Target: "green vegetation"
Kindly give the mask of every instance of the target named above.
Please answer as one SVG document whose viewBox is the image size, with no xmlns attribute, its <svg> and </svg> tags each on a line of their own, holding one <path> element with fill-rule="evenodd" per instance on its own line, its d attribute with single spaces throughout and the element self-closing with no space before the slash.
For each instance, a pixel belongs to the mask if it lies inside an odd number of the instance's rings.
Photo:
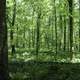
<svg viewBox="0 0 80 80">
<path fill-rule="evenodd" d="M 80 71 L 80 46 L 80 0 L 0 0 L 0 80 L 79 80 L 80 76 L 79 77 Z M 9 73 L 9 77 L 8 75 Z"/>
<path fill-rule="evenodd" d="M 7 17 L 8 35 L 8 41 L 9 59 L 10 59 L 9 61 L 14 58 L 15 60 L 19 60 L 16 58 L 24 59 L 27 59 L 28 56 L 35 60 L 48 61 L 59 62 L 74 62 L 73 59 L 79 59 L 80 43 L 79 38 L 80 36 L 80 32 L 79 27 L 80 27 L 79 23 L 80 21 L 79 17 L 80 11 L 79 1 L 73 0 L 37 0 L 38 1 L 34 0 L 7 0 Z M 26 55 L 25 58 L 24 57 L 23 55 Z"/>
</svg>

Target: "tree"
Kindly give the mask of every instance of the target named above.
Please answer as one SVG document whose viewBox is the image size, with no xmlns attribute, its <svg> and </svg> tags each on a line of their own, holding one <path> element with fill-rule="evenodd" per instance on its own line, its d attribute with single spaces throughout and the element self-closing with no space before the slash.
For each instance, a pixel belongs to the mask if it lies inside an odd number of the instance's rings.
<svg viewBox="0 0 80 80">
<path fill-rule="evenodd" d="M 13 13 L 12 22 L 10 35 L 11 43 L 12 53 L 15 53 L 15 49 L 14 38 L 14 34 L 13 36 L 14 32 L 13 27 L 15 23 L 16 11 L 16 0 L 14 0 L 14 6 Z"/>
<path fill-rule="evenodd" d="M 69 23 L 70 35 L 70 53 L 71 55 L 70 56 L 72 60 L 73 50 L 72 52 L 73 42 L 73 0 L 68 0 L 69 6 Z"/>
<path fill-rule="evenodd" d="M 79 53 L 80 51 L 80 16 L 79 18 Z M 80 15 L 80 0 L 79 1 L 79 17 Z"/>
<path fill-rule="evenodd" d="M 59 26 L 60 36 L 61 36 L 59 40 L 59 50 L 62 50 L 62 41 L 63 37 L 62 39 L 63 33 L 63 16 L 62 9 L 61 11 L 62 5 L 61 0 L 59 0 L 59 7 L 60 5 L 59 14 Z"/>
<path fill-rule="evenodd" d="M 54 6 L 55 18 L 55 36 L 56 48 L 56 57 L 57 55 L 57 26 L 56 22 L 57 22 L 56 12 L 56 8 L 55 0 L 54 0 L 54 4 L 55 6 Z M 55 59 L 56 61 L 56 58 Z"/>
<path fill-rule="evenodd" d="M 6 18 L 6 0 L 0 0 L 0 80 L 8 80 L 8 53 L 7 40 L 7 31 Z"/>
<path fill-rule="evenodd" d="M 36 31 L 37 29 L 36 33 L 37 31 L 36 42 L 36 54 L 38 60 L 39 47 L 40 47 L 39 41 L 40 43 L 39 39 L 40 41 L 40 24 L 41 14 L 41 10 L 40 7 L 37 15 L 37 26 Z"/>
<path fill-rule="evenodd" d="M 65 20 L 66 16 L 64 14 L 64 52 L 66 49 L 66 18 Z"/>
</svg>

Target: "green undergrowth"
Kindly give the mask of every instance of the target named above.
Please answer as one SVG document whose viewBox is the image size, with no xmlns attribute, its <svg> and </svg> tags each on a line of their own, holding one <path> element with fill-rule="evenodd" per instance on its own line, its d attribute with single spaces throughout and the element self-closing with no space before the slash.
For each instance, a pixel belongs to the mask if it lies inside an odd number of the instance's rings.
<svg viewBox="0 0 80 80">
<path fill-rule="evenodd" d="M 21 62 L 17 62 L 9 63 L 10 67 L 9 65 L 9 72 L 10 80 L 80 80 L 80 74 L 79 76 L 80 72 L 80 64 L 76 64 L 66 63 L 60 63 L 46 62 L 38 62 L 33 61 L 29 62 L 25 62 L 27 63 Z"/>
</svg>

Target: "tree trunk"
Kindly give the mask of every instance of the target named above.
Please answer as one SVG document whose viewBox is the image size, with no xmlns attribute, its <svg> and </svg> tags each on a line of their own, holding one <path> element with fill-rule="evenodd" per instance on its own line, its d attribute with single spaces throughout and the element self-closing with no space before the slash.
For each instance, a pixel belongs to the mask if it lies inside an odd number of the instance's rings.
<svg viewBox="0 0 80 80">
<path fill-rule="evenodd" d="M 55 40 L 56 44 L 55 42 L 56 46 L 56 51 L 55 60 L 57 60 L 57 26 L 56 22 L 57 22 L 56 12 L 56 8 L 55 0 L 54 0 L 54 4 L 55 6 L 54 6 L 55 18 Z"/>
<path fill-rule="evenodd" d="M 6 18 L 6 0 L 0 0 L 0 80 L 8 80 L 8 53 L 7 40 L 7 31 Z"/>
<path fill-rule="evenodd" d="M 24 39 L 23 44 L 23 48 L 25 48 L 25 39 L 26 41 L 25 37 L 25 33 L 26 29 L 25 31 L 25 25 L 24 27 L 23 38 Z"/>
<path fill-rule="evenodd" d="M 79 18 L 79 53 L 80 51 L 80 16 Z M 80 15 L 80 0 L 79 1 L 79 17 Z"/>
<path fill-rule="evenodd" d="M 59 21 L 60 25 L 60 36 L 59 47 L 60 52 L 62 49 L 62 38 L 63 34 L 63 30 L 62 26 L 63 28 L 62 21 L 62 16 L 60 11 L 60 17 L 59 15 L 60 23 Z"/>
<path fill-rule="evenodd" d="M 14 35 L 13 27 L 15 23 L 16 11 L 16 0 L 14 0 L 14 4 L 13 15 L 12 25 L 11 30 L 10 36 L 11 40 L 11 42 L 12 54 L 15 53 L 15 46 L 14 41 L 14 37 L 13 33 Z"/>
<path fill-rule="evenodd" d="M 64 52 L 66 49 L 66 16 L 64 14 Z"/>
<path fill-rule="evenodd" d="M 41 9 L 39 13 L 38 11 L 37 22 L 37 30 L 36 43 L 36 57 L 38 60 L 38 56 L 40 44 L 39 45 L 40 40 L 39 42 L 40 36 L 40 23 L 41 13 Z"/>
<path fill-rule="evenodd" d="M 73 0 L 68 0 L 69 6 L 69 23 L 70 35 L 70 51 L 69 49 L 70 53 L 70 57 L 72 60 L 73 53 L 72 49 L 73 45 Z"/>
<path fill-rule="evenodd" d="M 28 36 L 29 34 L 28 42 L 29 40 L 28 47 L 30 50 L 31 46 L 31 31 L 32 30 L 28 29 Z"/>
</svg>

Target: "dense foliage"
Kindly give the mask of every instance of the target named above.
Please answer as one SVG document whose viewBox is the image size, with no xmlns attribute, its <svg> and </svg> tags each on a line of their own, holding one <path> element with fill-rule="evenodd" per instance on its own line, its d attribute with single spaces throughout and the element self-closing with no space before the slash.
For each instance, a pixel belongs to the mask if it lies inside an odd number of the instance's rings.
<svg viewBox="0 0 80 80">
<path fill-rule="evenodd" d="M 80 10 L 79 1 L 77 0 L 72 1 L 64 0 L 28 0 L 7 0 L 7 19 L 8 33 L 8 37 L 9 53 L 10 53 L 17 56 L 16 57 L 20 56 L 20 52 L 22 56 L 23 54 L 23 53 L 27 55 L 28 52 L 28 55 L 33 56 L 43 61 L 45 60 L 60 61 L 67 61 L 64 59 L 67 59 L 71 61 L 74 56 L 77 58 L 80 50 L 80 39 L 79 41 L 80 35 L 80 28 L 79 30 L 80 24 L 80 17 L 79 19 Z M 19 55 L 17 54 L 18 52 L 19 54 Z M 70 60 L 69 59 L 68 58 L 70 58 Z"/>
<path fill-rule="evenodd" d="M 73 64 L 69 64 L 71 65 L 70 69 L 69 66 L 65 67 L 67 64 L 60 65 L 58 64 L 62 62 L 68 63 L 79 63 L 80 61 L 80 19 L 80 0 L 7 0 L 6 3 L 6 18 L 8 30 L 8 55 L 10 67 L 9 69 L 10 71 L 9 75 L 12 80 L 54 80 L 72 80 L 79 80 L 79 77 L 78 72 L 74 73 L 79 70 L 75 70 L 78 66 L 71 67 L 73 66 Z M 54 63 L 55 67 L 53 66 L 53 62 L 59 62 L 57 65 L 57 67 Z M 78 76 L 77 78 L 74 78 L 73 74 Z M 49 64 L 42 64 L 44 63 L 51 63 Z M 18 68 L 18 66 L 19 65 L 22 67 Z M 54 76 L 50 78 L 49 78 L 50 76 Z M 11 69 L 14 68 L 14 71 Z M 70 70 L 72 71 L 70 73 L 69 69 Z M 52 73 L 48 73 L 52 71 Z M 56 77 L 58 76 L 59 78 Z M 74 71 L 73 70 L 74 67 Z"/>
</svg>

